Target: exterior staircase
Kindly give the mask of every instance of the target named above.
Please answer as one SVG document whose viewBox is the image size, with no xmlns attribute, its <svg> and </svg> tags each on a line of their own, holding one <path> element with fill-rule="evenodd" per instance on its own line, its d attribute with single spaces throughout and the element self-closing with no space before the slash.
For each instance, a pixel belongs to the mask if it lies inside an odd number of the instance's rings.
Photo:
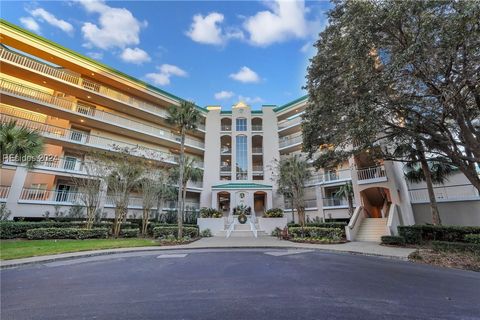
<svg viewBox="0 0 480 320">
<path fill-rule="evenodd" d="M 254 232 L 250 229 L 252 228 L 248 220 L 247 223 L 243 224 L 237 223 L 239 222 L 235 220 L 233 229 L 229 237 L 254 237 Z M 224 230 L 220 231 L 217 236 L 227 237 L 229 227 L 231 227 L 227 224 L 225 224 Z M 257 232 L 257 237 L 268 236 L 265 232 L 259 229 L 259 226 L 258 221 L 255 225 Z"/>
<path fill-rule="evenodd" d="M 365 218 L 362 222 L 360 226 L 359 230 L 355 238 L 355 241 L 362 241 L 381 242 L 381 236 L 385 235 L 389 235 L 389 231 L 387 225 L 387 218 Z"/>
</svg>

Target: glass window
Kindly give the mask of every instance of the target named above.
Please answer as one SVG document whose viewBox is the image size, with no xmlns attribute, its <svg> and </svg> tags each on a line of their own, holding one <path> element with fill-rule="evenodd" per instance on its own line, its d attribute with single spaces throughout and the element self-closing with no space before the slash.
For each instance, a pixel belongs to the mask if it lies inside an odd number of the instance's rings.
<svg viewBox="0 0 480 320">
<path fill-rule="evenodd" d="M 247 131 L 247 119 L 245 118 L 237 118 L 236 121 L 236 130 L 239 131 Z"/>
<path fill-rule="evenodd" d="M 239 180 L 247 180 L 248 172 L 248 166 L 247 143 L 247 137 L 242 135 L 238 136 L 236 136 L 236 179 Z"/>
</svg>

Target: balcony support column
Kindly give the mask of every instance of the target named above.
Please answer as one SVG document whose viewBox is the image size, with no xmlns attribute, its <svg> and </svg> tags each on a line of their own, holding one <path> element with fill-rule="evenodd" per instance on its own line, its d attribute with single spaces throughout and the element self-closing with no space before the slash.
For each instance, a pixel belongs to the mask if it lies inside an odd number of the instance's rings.
<svg viewBox="0 0 480 320">
<path fill-rule="evenodd" d="M 321 186 L 320 185 L 316 185 L 315 188 L 316 202 L 317 212 L 323 216 L 323 222 L 325 222 L 326 216 L 325 217 L 325 212 L 323 208 L 323 191 Z"/>
<path fill-rule="evenodd" d="M 12 216 L 23 216 L 20 210 L 22 206 L 18 204 L 24 185 L 28 173 L 28 169 L 24 166 L 17 166 L 15 172 L 11 185 L 9 193 L 6 202 L 7 209 L 12 211 Z"/>
</svg>

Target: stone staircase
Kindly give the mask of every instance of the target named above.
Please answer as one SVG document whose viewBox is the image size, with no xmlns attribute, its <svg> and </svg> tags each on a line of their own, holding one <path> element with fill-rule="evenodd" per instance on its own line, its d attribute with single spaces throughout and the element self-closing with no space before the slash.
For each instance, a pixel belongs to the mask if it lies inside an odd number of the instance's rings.
<svg viewBox="0 0 480 320">
<path fill-rule="evenodd" d="M 365 218 L 360 226 L 359 230 L 355 238 L 355 241 L 364 241 L 381 242 L 381 236 L 385 235 L 389 235 L 389 231 L 387 225 L 387 218 Z"/>
<path fill-rule="evenodd" d="M 234 228 L 231 234 L 230 233 L 230 237 L 254 237 L 254 235 L 252 231 L 251 230 L 250 224 L 248 222 L 244 224 L 236 223 L 235 222 Z M 263 231 L 259 230 L 259 226 L 257 222 L 255 225 L 257 230 L 257 237 L 267 236 L 267 234 Z M 220 231 L 217 236 L 226 237 L 227 235 L 228 225 L 225 225 L 225 226 L 224 230 Z"/>
</svg>

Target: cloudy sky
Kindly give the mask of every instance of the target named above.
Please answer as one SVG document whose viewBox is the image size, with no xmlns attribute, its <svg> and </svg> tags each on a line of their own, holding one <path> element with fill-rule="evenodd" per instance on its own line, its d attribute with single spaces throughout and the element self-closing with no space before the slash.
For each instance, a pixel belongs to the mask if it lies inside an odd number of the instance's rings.
<svg viewBox="0 0 480 320">
<path fill-rule="evenodd" d="M 327 22 L 325 15 L 331 4 L 325 1 L 175 1 L 117 1 L 82 0 L 78 1 L 2 1 L 2 18 L 56 42 L 174 94 L 194 101 L 201 106 L 222 105 L 227 109 L 239 99 L 257 108 L 263 104 L 284 104 L 305 94 L 301 88 L 304 84 L 308 60 L 315 52 L 312 44 Z"/>
</svg>

